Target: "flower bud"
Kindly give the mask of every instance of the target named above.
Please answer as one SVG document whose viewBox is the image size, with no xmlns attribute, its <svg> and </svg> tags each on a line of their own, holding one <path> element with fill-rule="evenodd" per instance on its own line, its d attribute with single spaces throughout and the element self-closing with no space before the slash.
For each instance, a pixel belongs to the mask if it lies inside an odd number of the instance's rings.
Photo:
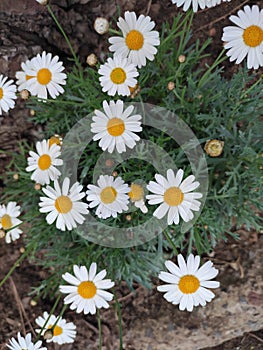
<svg viewBox="0 0 263 350">
<path fill-rule="evenodd" d="M 101 35 L 102 35 L 108 32 L 109 28 L 109 23 L 107 19 L 102 17 L 97 17 L 94 23 L 94 28 L 97 33 Z"/>
<path fill-rule="evenodd" d="M 223 151 L 224 143 L 223 141 L 219 141 L 219 140 L 214 139 L 212 140 L 208 140 L 205 145 L 204 149 L 209 156 L 213 157 L 217 157 L 221 155 Z"/>
</svg>

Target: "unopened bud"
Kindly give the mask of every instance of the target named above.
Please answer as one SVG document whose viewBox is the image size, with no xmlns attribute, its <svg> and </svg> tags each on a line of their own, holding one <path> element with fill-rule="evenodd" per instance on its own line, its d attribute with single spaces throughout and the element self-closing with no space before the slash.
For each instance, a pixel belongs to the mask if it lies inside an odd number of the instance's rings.
<svg viewBox="0 0 263 350">
<path fill-rule="evenodd" d="M 97 56 L 93 53 L 89 55 L 88 54 L 86 61 L 86 63 L 90 66 L 94 66 L 96 65 L 98 61 Z"/>
<path fill-rule="evenodd" d="M 178 59 L 179 63 L 184 63 L 186 59 L 186 56 L 184 55 L 179 55 Z"/>
<path fill-rule="evenodd" d="M 112 175 L 113 177 L 117 177 L 118 175 L 117 171 L 113 171 Z"/>
<path fill-rule="evenodd" d="M 94 23 L 94 28 L 97 33 L 101 35 L 102 35 L 108 32 L 109 28 L 109 23 L 107 19 L 102 17 L 97 17 Z"/>
<path fill-rule="evenodd" d="M 110 168 L 111 167 L 114 165 L 114 161 L 112 159 L 108 159 L 105 161 L 105 165 Z"/>
<path fill-rule="evenodd" d="M 18 180 L 19 178 L 19 174 L 15 173 L 13 176 L 13 178 L 14 180 Z"/>
<path fill-rule="evenodd" d="M 30 115 L 33 116 L 36 114 L 35 110 L 31 109 L 30 111 Z"/>
<path fill-rule="evenodd" d="M 214 139 L 212 140 L 208 140 L 205 145 L 204 149 L 208 155 L 212 157 L 216 157 L 220 156 L 223 151 L 224 143 L 223 141 L 219 141 L 219 140 Z"/>
<path fill-rule="evenodd" d="M 171 81 L 167 84 L 167 89 L 171 91 L 175 88 L 175 83 Z"/>
<path fill-rule="evenodd" d="M 126 215 L 126 219 L 127 221 L 131 221 L 132 220 L 132 216 L 130 215 Z"/>
<path fill-rule="evenodd" d="M 29 98 L 29 94 L 30 95 L 28 90 L 25 89 L 20 92 L 20 96 L 23 100 L 27 100 Z"/>
<path fill-rule="evenodd" d="M 35 190 L 37 190 L 37 191 L 41 189 L 41 185 L 37 183 L 34 185 Z"/>
<path fill-rule="evenodd" d="M 33 306 L 33 307 L 37 305 L 37 302 L 33 299 L 30 300 L 30 305 Z"/>
<path fill-rule="evenodd" d="M 0 238 L 4 238 L 5 236 L 5 231 L 4 230 L 0 230 Z"/>
<path fill-rule="evenodd" d="M 53 335 L 53 330 L 51 329 L 47 329 L 44 334 L 43 337 L 45 340 L 49 340 L 53 338 L 54 334 Z"/>
</svg>

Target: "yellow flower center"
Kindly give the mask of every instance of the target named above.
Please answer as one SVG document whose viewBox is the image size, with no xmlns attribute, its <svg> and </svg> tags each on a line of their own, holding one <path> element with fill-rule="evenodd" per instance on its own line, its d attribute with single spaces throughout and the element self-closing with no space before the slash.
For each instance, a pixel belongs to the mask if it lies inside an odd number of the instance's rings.
<svg viewBox="0 0 263 350">
<path fill-rule="evenodd" d="M 263 31 L 259 26 L 253 25 L 246 28 L 243 33 L 243 39 L 246 45 L 251 47 L 255 47 L 260 45 L 263 40 Z"/>
<path fill-rule="evenodd" d="M 3 97 L 4 93 L 3 94 L 3 90 L 4 89 L 0 88 L 0 101 Z"/>
<path fill-rule="evenodd" d="M 177 187 L 171 187 L 165 191 L 164 196 L 164 201 L 170 206 L 177 206 L 182 203 L 183 199 L 184 199 L 184 195 L 182 191 Z"/>
<path fill-rule="evenodd" d="M 96 294 L 97 289 L 95 285 L 92 281 L 83 281 L 85 282 L 81 282 L 78 287 L 78 294 L 82 297 L 86 299 L 88 299 L 93 298 Z"/>
<path fill-rule="evenodd" d="M 69 212 L 72 208 L 72 203 L 71 199 L 67 196 L 61 195 L 63 196 L 58 197 L 55 201 L 55 207 L 58 212 L 64 214 Z"/>
<path fill-rule="evenodd" d="M 59 146 L 61 145 L 61 142 L 58 136 L 52 136 L 48 141 L 49 148 L 54 144 L 55 144 Z"/>
<path fill-rule="evenodd" d="M 48 329 L 52 329 L 52 331 L 53 335 L 53 336 L 57 336 L 62 334 L 63 332 L 63 330 L 60 326 L 56 325 L 53 330 L 52 328 L 53 326 L 54 325 L 50 325 L 49 324 Z"/>
<path fill-rule="evenodd" d="M 11 228 L 13 224 L 12 225 L 12 220 L 10 216 L 7 214 L 3 215 L 3 216 L 1 220 L 1 222 L 3 229 L 5 229 L 6 230 Z"/>
<path fill-rule="evenodd" d="M 108 133 L 112 136 L 121 136 L 125 129 L 125 125 L 122 119 L 118 118 L 113 118 L 108 121 L 107 126 Z"/>
<path fill-rule="evenodd" d="M 179 281 L 179 288 L 182 293 L 187 294 L 195 293 L 198 289 L 200 285 L 200 282 L 198 278 L 197 278 L 193 275 L 186 275 L 182 277 L 181 277 Z"/>
<path fill-rule="evenodd" d="M 132 185 L 131 183 L 130 189 L 131 187 L 131 191 L 128 194 L 131 200 L 135 202 L 136 201 L 138 201 L 142 199 L 144 195 L 144 191 L 142 187 L 142 186 L 133 183 Z"/>
<path fill-rule="evenodd" d="M 41 156 L 40 155 L 38 162 L 38 166 L 41 170 L 45 170 L 49 169 L 49 168 L 51 164 L 51 157 L 49 155 L 45 154 Z"/>
<path fill-rule="evenodd" d="M 113 187 L 109 186 L 110 187 L 106 187 L 101 191 L 100 196 L 101 201 L 105 204 L 109 204 L 115 201 L 115 200 L 117 196 L 117 192 Z"/>
<path fill-rule="evenodd" d="M 50 82 L 52 78 L 52 74 L 49 69 L 45 68 L 43 68 L 39 70 L 37 74 L 37 81 L 42 85 L 46 85 Z"/>
<path fill-rule="evenodd" d="M 126 78 L 126 73 L 122 68 L 118 67 L 113 69 L 110 75 L 110 78 L 114 84 L 121 84 L 125 82 Z"/>
<path fill-rule="evenodd" d="M 126 44 L 130 50 L 140 50 L 143 46 L 144 42 L 144 38 L 140 31 L 135 30 L 131 30 L 127 35 L 125 40 L 126 42 Z"/>
</svg>

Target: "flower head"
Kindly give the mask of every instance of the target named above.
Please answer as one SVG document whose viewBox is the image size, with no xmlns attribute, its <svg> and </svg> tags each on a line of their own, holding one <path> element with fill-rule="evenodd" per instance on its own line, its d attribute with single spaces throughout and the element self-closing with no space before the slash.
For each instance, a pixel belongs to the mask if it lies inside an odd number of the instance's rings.
<svg viewBox="0 0 263 350">
<path fill-rule="evenodd" d="M 23 222 L 17 218 L 21 214 L 20 210 L 20 206 L 18 206 L 16 202 L 10 202 L 6 205 L 8 206 L 2 205 L 0 205 L 0 229 L 2 229 L 6 232 L 5 237 L 6 243 L 11 243 L 11 241 L 13 241 L 17 240 L 22 232 L 22 230 L 17 227 L 19 225 Z"/>
<path fill-rule="evenodd" d="M 51 53 L 47 53 L 44 51 L 41 56 L 40 54 L 28 61 L 22 66 L 25 75 L 24 77 L 21 73 L 16 75 L 20 80 L 19 90 L 23 88 L 29 90 L 32 95 L 40 98 L 47 99 L 47 91 L 54 100 L 59 94 L 65 92 L 61 85 L 65 85 L 67 76 L 62 71 L 64 70 L 63 63 L 59 61 L 59 56 L 52 57 Z M 27 82 L 23 81 L 25 76 Z"/>
<path fill-rule="evenodd" d="M 87 196 L 87 200 L 91 202 L 88 207 L 92 208 L 97 207 L 95 214 L 99 217 L 105 219 L 109 217 L 117 217 L 117 214 L 122 212 L 128 210 L 128 205 L 129 197 L 127 193 L 131 190 L 130 189 L 127 184 L 123 181 L 121 177 L 113 178 L 113 176 L 105 175 L 100 175 L 100 176 L 97 182 L 99 186 L 92 185 L 88 185 Z"/>
<path fill-rule="evenodd" d="M 160 271 L 159 278 L 163 281 L 169 283 L 164 285 L 158 286 L 157 290 L 161 292 L 165 292 L 164 297 L 167 301 L 179 306 L 180 310 L 192 311 L 194 306 L 199 306 L 197 305 L 205 306 L 206 302 L 210 302 L 216 295 L 208 289 L 213 288 L 218 288 L 220 284 L 218 281 L 209 281 L 218 275 L 218 271 L 215 267 L 214 269 L 212 261 L 208 261 L 199 268 L 200 262 L 200 257 L 190 254 L 186 263 L 181 253 L 177 258 L 179 267 L 171 261 L 166 261 L 165 265 L 169 272 Z"/>
<path fill-rule="evenodd" d="M 70 181 L 68 177 L 66 177 L 63 182 L 61 190 L 58 181 L 54 181 L 54 188 L 48 186 L 42 189 L 47 197 L 40 197 L 41 202 L 39 204 L 40 208 L 40 212 L 45 213 L 49 213 L 46 218 L 47 224 L 52 224 L 56 219 L 56 227 L 63 231 L 67 230 L 71 230 L 77 227 L 76 223 L 81 224 L 85 221 L 85 216 L 84 218 L 82 214 L 88 215 L 88 204 L 80 201 L 85 195 L 85 193 L 80 191 L 84 188 L 78 182 L 74 183 L 70 189 Z"/>
<path fill-rule="evenodd" d="M 58 158 L 61 154 L 61 150 L 59 146 L 54 143 L 50 146 L 50 142 L 46 140 L 36 142 L 36 147 L 37 153 L 31 151 L 29 152 L 30 156 L 27 160 L 28 162 L 28 166 L 26 169 L 27 173 L 33 171 L 30 179 L 42 185 L 49 184 L 52 179 L 52 181 L 57 180 L 61 173 L 55 166 L 61 166 L 64 161 Z"/>
<path fill-rule="evenodd" d="M 213 139 L 212 140 L 208 140 L 205 145 L 204 149 L 209 156 L 213 157 L 217 157 L 221 155 L 223 151 L 224 146 L 224 142 L 219 140 Z"/>
<path fill-rule="evenodd" d="M 202 9 L 204 9 L 206 7 L 211 8 L 209 7 L 213 7 L 222 3 L 222 1 L 224 2 L 228 1 L 229 2 L 232 0 L 172 0 L 172 3 L 177 5 L 179 7 L 183 5 L 183 11 L 187 11 L 190 7 L 192 4 L 193 11 L 196 12 L 198 11 L 198 6 Z"/>
<path fill-rule="evenodd" d="M 27 60 L 26 62 L 22 62 L 21 65 L 22 71 L 17 71 L 16 74 L 16 79 L 17 79 L 16 83 L 18 87 L 18 90 L 19 92 L 28 89 L 27 84 L 28 80 L 34 77 L 32 76 L 30 76 L 25 73 L 27 71 L 32 70 L 33 67 L 31 61 L 33 60 Z"/>
<path fill-rule="evenodd" d="M 136 207 L 140 209 L 143 213 L 147 213 L 148 211 L 148 209 L 145 204 L 144 197 L 144 191 L 143 187 L 139 184 L 135 183 L 132 183 L 130 187 L 130 191 L 128 194 L 130 198 L 131 202 L 133 202 L 135 206 Z"/>
<path fill-rule="evenodd" d="M 10 344 L 7 344 L 7 348 L 8 347 L 12 350 L 47 350 L 47 348 L 45 347 L 41 347 L 42 343 L 42 341 L 38 341 L 34 344 L 31 340 L 32 336 L 31 333 L 26 334 L 26 338 L 22 337 L 20 333 L 18 333 L 17 336 L 17 341 L 14 337 L 10 339 Z"/>
<path fill-rule="evenodd" d="M 59 318 L 58 322 L 57 319 L 58 317 L 54 316 L 56 315 L 50 315 L 45 311 L 42 318 L 42 316 L 40 316 L 35 320 L 40 329 L 36 329 L 37 334 L 38 332 L 42 337 L 48 330 L 52 330 L 51 331 L 52 338 L 45 341 L 50 342 L 58 343 L 60 345 L 68 343 L 73 343 L 76 335 L 76 326 L 71 322 L 67 323 L 65 319 Z M 49 321 L 46 323 L 47 319 Z M 44 328 L 42 327 L 46 324 Z"/>
<path fill-rule="evenodd" d="M 118 153 L 126 152 L 126 146 L 132 149 L 140 139 L 138 135 L 133 132 L 142 132 L 141 121 L 141 115 L 131 115 L 135 107 L 130 106 L 124 110 L 124 105 L 122 101 L 118 100 L 116 102 L 112 101 L 108 104 L 106 100 L 103 103 L 104 113 L 98 110 L 95 110 L 95 116 L 92 117 L 93 122 L 91 125 L 91 132 L 95 133 L 93 140 L 100 140 L 99 145 L 105 152 L 106 148 L 110 154 L 116 148 Z"/>
<path fill-rule="evenodd" d="M 155 211 L 153 215 L 159 219 L 163 218 L 168 212 L 168 225 L 179 223 L 179 217 L 180 215 L 185 222 L 192 220 L 194 216 L 192 211 L 199 211 L 201 203 L 197 199 L 201 198 L 202 194 L 198 192 L 189 193 L 199 186 L 199 182 L 195 181 L 195 178 L 192 174 L 182 181 L 184 173 L 182 169 L 179 169 L 175 176 L 173 169 L 167 169 L 167 178 L 159 174 L 155 174 L 155 178 L 157 182 L 151 181 L 147 187 L 147 189 L 155 195 L 147 195 L 146 197 L 149 201 L 149 205 L 161 204 Z"/>
<path fill-rule="evenodd" d="M 140 15 L 137 20 L 135 12 L 126 11 L 124 15 L 125 19 L 120 17 L 117 23 L 118 27 L 122 30 L 123 37 L 113 37 L 109 38 L 109 42 L 112 44 L 109 48 L 109 50 L 125 57 L 128 57 L 130 61 L 139 68 L 146 65 L 146 59 L 153 60 L 154 56 L 157 52 L 156 46 L 160 45 L 159 32 L 151 30 L 154 28 L 155 24 L 149 16 Z"/>
<path fill-rule="evenodd" d="M 113 58 L 108 58 L 107 62 L 100 66 L 98 73 L 102 76 L 99 78 L 102 89 L 103 92 L 107 92 L 109 96 L 114 96 L 116 93 L 123 96 L 129 96 L 130 92 L 129 87 L 137 85 L 137 79 L 135 79 L 139 74 L 137 70 L 135 65 L 129 62 L 127 58 L 122 57 L 115 54 Z"/>
<path fill-rule="evenodd" d="M 65 297 L 64 302 L 66 304 L 71 304 L 70 307 L 71 310 L 76 310 L 77 313 L 84 312 L 84 314 L 89 314 L 87 313 L 96 314 L 96 308 L 108 308 L 109 306 L 108 301 L 112 301 L 113 295 L 105 290 L 113 287 L 115 283 L 108 279 L 104 279 L 106 275 L 106 271 L 105 269 L 96 274 L 97 270 L 97 264 L 94 262 L 90 265 L 89 272 L 85 266 L 80 266 L 75 265 L 73 266 L 74 274 L 66 273 L 61 277 L 71 285 L 69 286 L 60 286 L 60 291 L 69 295 Z"/>
<path fill-rule="evenodd" d="M 238 64 L 243 61 L 246 56 L 247 58 L 247 65 L 248 69 L 252 68 L 257 69 L 263 66 L 263 8 L 261 11 L 257 5 L 245 6 L 244 9 L 237 12 L 238 16 L 231 15 L 229 19 L 237 26 L 228 26 L 223 29 L 223 33 L 222 40 L 227 43 L 224 45 L 225 49 L 229 49 L 226 54 L 230 57 L 230 61 L 234 61 Z"/>
<path fill-rule="evenodd" d="M 15 104 L 14 100 L 17 98 L 16 95 L 16 87 L 13 83 L 13 80 L 6 80 L 9 78 L 2 76 L 4 75 L 0 75 L 0 115 L 2 115 L 2 111 L 6 112 L 10 109 L 14 109 Z"/>
</svg>

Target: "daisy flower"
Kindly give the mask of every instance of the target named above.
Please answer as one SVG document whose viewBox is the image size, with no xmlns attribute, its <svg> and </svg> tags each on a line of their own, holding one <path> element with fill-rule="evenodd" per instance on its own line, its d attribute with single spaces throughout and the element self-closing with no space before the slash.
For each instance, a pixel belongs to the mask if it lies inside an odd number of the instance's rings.
<svg viewBox="0 0 263 350">
<path fill-rule="evenodd" d="M 131 191 L 127 184 L 123 181 L 121 177 L 113 178 L 113 176 L 105 175 L 100 175 L 100 176 L 97 182 L 99 186 L 92 185 L 88 185 L 87 196 L 87 200 L 91 202 L 88 207 L 92 208 L 97 207 L 95 214 L 99 217 L 105 219 L 112 216 L 112 217 L 116 218 L 118 213 L 128 210 L 129 197 L 127 193 Z"/>
<path fill-rule="evenodd" d="M 114 295 L 104 290 L 114 287 L 114 283 L 109 279 L 104 279 L 106 275 L 106 271 L 105 269 L 96 274 L 97 268 L 97 264 L 94 262 L 90 265 L 89 272 L 85 266 L 80 266 L 75 265 L 73 266 L 74 274 L 66 273 L 62 275 L 63 279 L 71 285 L 69 286 L 59 286 L 61 293 L 70 294 L 64 298 L 64 304 L 71 304 L 70 307 L 71 310 L 76 310 L 77 313 L 84 312 L 84 314 L 96 314 L 96 308 L 108 308 L 109 306 L 108 301 L 112 301 Z"/>
<path fill-rule="evenodd" d="M 131 62 L 139 68 L 146 65 L 146 58 L 153 62 L 154 56 L 157 52 L 156 45 L 157 47 L 160 43 L 159 35 L 158 31 L 153 31 L 155 24 L 149 16 L 140 15 L 138 20 L 135 12 L 126 11 L 124 15 L 125 19 L 120 17 L 116 25 L 122 30 L 123 37 L 113 37 L 109 38 L 109 43 L 112 44 L 109 48 L 109 50 L 125 57 L 128 57 Z"/>
<path fill-rule="evenodd" d="M 51 334 L 53 334 L 52 338 L 45 340 L 48 342 L 52 342 L 57 343 L 60 345 L 68 343 L 73 343 L 76 335 L 76 326 L 71 322 L 67 323 L 65 319 L 60 318 L 57 322 L 57 317 L 54 315 L 49 315 L 49 313 L 45 311 L 43 314 L 43 317 L 39 316 L 35 321 L 40 328 L 41 329 L 36 329 L 36 332 L 41 334 L 39 335 L 43 336 L 49 329 L 51 332 Z M 43 328 L 44 324 L 46 326 Z M 55 327 L 53 326 L 55 323 Z"/>
<path fill-rule="evenodd" d="M 26 338 L 22 337 L 20 333 L 18 333 L 17 336 L 18 342 L 14 337 L 10 340 L 10 344 L 7 344 L 7 347 L 12 350 L 47 350 L 47 348 L 45 347 L 41 347 L 42 343 L 42 341 L 38 341 L 34 344 L 31 340 L 32 336 L 31 333 L 26 334 Z"/>
<path fill-rule="evenodd" d="M 22 62 L 21 66 L 22 70 L 15 73 L 17 74 L 15 75 L 17 80 L 16 83 L 18 87 L 18 90 L 19 92 L 26 89 L 27 91 L 28 89 L 27 83 L 29 79 L 33 78 L 33 76 L 30 76 L 25 73 L 25 71 L 33 70 L 32 69 L 32 67 L 31 60 L 27 60 L 26 62 Z"/>
<path fill-rule="evenodd" d="M 29 153 L 30 157 L 27 158 L 28 166 L 25 170 L 28 172 L 34 171 L 33 172 L 30 179 L 42 185 L 49 184 L 51 179 L 52 181 L 57 180 L 61 173 L 55 166 L 60 166 L 63 164 L 63 160 L 58 158 L 61 154 L 61 150 L 60 146 L 59 146 L 54 143 L 49 147 L 49 141 L 45 140 L 36 142 L 36 147 L 37 153 L 30 151 Z"/>
<path fill-rule="evenodd" d="M 0 205 L 0 229 L 7 231 L 5 236 L 5 240 L 8 245 L 12 241 L 13 241 L 17 240 L 22 232 L 22 230 L 17 227 L 19 225 L 23 222 L 17 218 L 21 213 L 20 210 L 20 206 L 18 206 L 16 202 L 9 202 L 6 207 L 5 205 Z"/>
<path fill-rule="evenodd" d="M 140 137 L 134 133 L 142 131 L 141 123 L 142 115 L 131 115 L 134 109 L 134 106 L 130 106 L 124 110 L 124 104 L 120 99 L 115 102 L 111 100 L 109 104 L 104 99 L 103 104 L 104 113 L 99 110 L 95 110 L 95 116 L 91 117 L 94 123 L 91 123 L 91 132 L 96 134 L 92 137 L 94 141 L 100 140 L 99 145 L 104 152 L 107 149 L 110 154 L 116 148 L 118 153 L 126 152 L 126 146 L 132 149 L 140 139 Z"/>
<path fill-rule="evenodd" d="M 172 0 L 172 3 L 178 5 L 176 6 L 181 7 L 183 4 L 183 11 L 187 11 L 190 7 L 192 4 L 193 11 L 196 12 L 198 11 L 198 6 L 202 9 L 204 9 L 206 5 L 206 0 Z"/>
<path fill-rule="evenodd" d="M 153 215 L 159 219 L 163 218 L 168 212 L 168 217 L 167 219 L 168 225 L 179 223 L 179 217 L 180 215 L 185 222 L 192 220 L 194 216 L 192 211 L 199 211 L 201 203 L 197 199 L 201 198 L 202 194 L 198 192 L 190 193 L 199 186 L 199 182 L 195 181 L 195 178 L 192 174 L 182 181 L 184 172 L 181 168 L 177 171 L 176 176 L 172 169 L 167 169 L 167 179 L 163 176 L 159 174 L 154 175 L 157 182 L 152 181 L 147 185 L 147 189 L 155 195 L 147 195 L 146 197 L 149 201 L 149 205 L 162 204 L 154 211 Z"/>
<path fill-rule="evenodd" d="M 65 69 L 60 61 L 58 56 L 52 57 L 51 53 L 47 53 L 44 51 L 41 56 L 39 53 L 36 57 L 32 58 L 30 64 L 24 65 L 25 72 L 26 76 L 30 77 L 27 81 L 26 88 L 32 95 L 40 98 L 47 99 L 47 91 L 54 100 L 59 94 L 65 92 L 61 85 L 65 85 L 66 83 L 65 79 L 67 78 L 66 74 L 61 72 Z"/>
<path fill-rule="evenodd" d="M 61 190 L 57 180 L 54 181 L 54 188 L 48 186 L 42 189 L 44 193 L 47 197 L 40 197 L 41 202 L 39 204 L 41 213 L 49 213 L 46 218 L 47 224 L 52 224 L 56 219 L 56 227 L 63 231 L 67 230 L 71 230 L 77 227 L 76 223 L 81 224 L 85 221 L 85 219 L 82 214 L 88 215 L 88 204 L 79 201 L 85 196 L 85 192 L 81 192 L 83 188 L 78 182 L 74 183 L 70 189 L 70 181 L 68 177 L 66 177 L 63 182 Z"/>
<path fill-rule="evenodd" d="M 0 75 L 0 115 L 2 115 L 2 111 L 6 112 L 10 109 L 14 109 L 15 104 L 14 100 L 17 98 L 16 95 L 16 87 L 13 83 L 13 80 L 9 80 L 7 81 L 8 78 L 3 76 L 4 75 Z"/>
<path fill-rule="evenodd" d="M 247 58 L 247 65 L 248 69 L 252 68 L 257 69 L 263 66 L 263 8 L 261 11 L 257 5 L 245 6 L 244 9 L 237 12 L 238 16 L 233 15 L 228 18 L 237 26 L 228 26 L 223 29 L 223 33 L 222 40 L 227 43 L 224 45 L 225 49 L 229 49 L 226 54 L 230 57 L 230 61 L 234 61 L 238 64 L 243 61 L 246 56 Z"/>
<path fill-rule="evenodd" d="M 142 186 L 136 183 L 132 183 L 130 187 L 130 191 L 128 194 L 130 198 L 131 202 L 133 202 L 135 206 L 136 207 L 140 209 L 143 213 L 147 213 L 148 211 L 144 201 L 144 190 Z"/>
<path fill-rule="evenodd" d="M 197 305 L 205 306 L 206 302 L 210 302 L 216 295 L 208 289 L 213 288 L 217 288 L 220 286 L 220 282 L 210 280 L 218 275 L 218 271 L 215 267 L 214 269 L 212 261 L 208 261 L 199 268 L 200 262 L 200 257 L 190 254 L 186 263 L 181 253 L 177 258 L 179 267 L 171 261 L 166 261 L 165 265 L 169 272 L 160 271 L 159 278 L 163 281 L 169 283 L 164 285 L 158 286 L 157 290 L 161 292 L 166 292 L 163 297 L 168 301 L 175 305 L 179 305 L 179 309 L 182 310 L 192 311 L 194 306 L 199 306 Z"/>
<path fill-rule="evenodd" d="M 102 76 L 99 78 L 103 93 L 104 92 L 107 92 L 109 96 L 114 96 L 116 93 L 123 96 L 129 96 L 130 92 L 129 87 L 135 86 L 137 83 L 137 79 L 135 79 L 139 74 L 137 70 L 135 65 L 129 62 L 127 58 L 117 55 L 112 58 L 108 58 L 107 62 L 99 67 L 98 73 Z"/>
</svg>

